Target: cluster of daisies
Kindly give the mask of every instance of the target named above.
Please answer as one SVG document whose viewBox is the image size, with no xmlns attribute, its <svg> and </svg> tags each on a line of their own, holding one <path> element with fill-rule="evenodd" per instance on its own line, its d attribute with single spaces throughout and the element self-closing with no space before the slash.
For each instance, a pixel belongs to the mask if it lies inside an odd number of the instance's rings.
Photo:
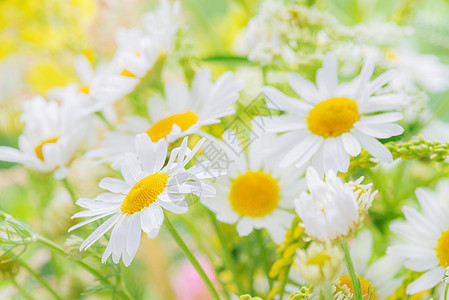
<svg viewBox="0 0 449 300">
<path fill-rule="evenodd" d="M 341 175 L 351 171 L 350 160 L 366 151 L 378 163 L 392 163 L 393 156 L 380 140 L 401 135 L 405 131 L 397 122 L 403 119 L 402 108 L 410 102 L 409 96 L 388 88 L 399 73 L 391 70 L 374 77 L 375 59 L 367 59 L 358 75 L 349 81 L 339 82 L 339 66 L 337 56 L 331 52 L 325 53 L 313 83 L 297 73 L 287 73 L 286 81 L 296 95 L 268 85 L 261 88 L 270 114 L 252 118 L 249 146 L 242 142 L 238 133 L 229 128 L 220 136 L 210 135 L 209 125 L 220 123 L 224 117 L 233 115 L 244 83 L 235 79 L 232 72 L 225 72 L 212 81 L 211 71 L 204 67 L 196 71 L 190 84 L 168 80 L 164 82 L 163 95 L 149 96 L 146 115 L 127 115 L 117 122 L 114 115 L 114 103 L 134 91 L 172 49 L 178 26 L 180 3 L 161 0 L 156 10 L 145 15 L 143 28 L 119 28 L 115 35 L 117 50 L 109 62 L 94 68 L 86 57 L 78 57 L 75 66 L 82 84 L 52 89 L 48 100 L 38 96 L 24 103 L 22 119 L 26 126 L 19 140 L 19 149 L 0 147 L 0 159 L 25 165 L 40 172 L 52 172 L 57 180 L 65 178 L 72 162 L 84 148 L 83 158 L 109 165 L 120 172 L 121 178 L 103 178 L 98 185 L 106 191 L 93 198 L 81 198 L 75 203 L 84 209 L 72 218 L 87 218 L 68 230 L 72 231 L 95 221 L 102 223 L 81 243 L 80 250 L 87 249 L 111 231 L 102 259 L 103 264 L 111 256 L 114 263 L 130 265 L 139 247 L 142 230 L 151 239 L 157 237 L 167 211 L 177 214 L 188 213 L 189 207 L 186 197 L 193 195 L 223 223 L 235 224 L 237 233 L 242 237 L 264 227 L 274 243 L 281 244 L 293 221 L 299 218 L 308 242 L 307 247 L 299 250 L 290 275 L 302 285 L 331 283 L 338 287 L 333 295 L 353 295 L 349 271 L 342 265 L 343 253 L 338 244 L 350 239 L 350 250 L 364 295 L 382 299 L 391 295 L 404 281 L 402 266 L 416 272 L 425 272 L 407 286 L 407 293 L 413 295 L 437 287 L 437 294 L 445 297 L 443 280 L 449 263 L 449 204 L 447 195 L 435 195 L 427 189 L 417 189 L 416 193 L 421 209 L 404 206 L 403 211 L 406 221 L 392 224 L 390 229 L 401 238 L 388 247 L 386 255 L 372 262 L 373 238 L 368 230 L 359 230 L 376 195 L 371 183 L 362 185 L 362 178 L 344 183 Z M 216 168 L 214 162 L 199 154 L 206 143 L 215 144 L 225 155 L 228 163 L 225 169 Z"/>
</svg>

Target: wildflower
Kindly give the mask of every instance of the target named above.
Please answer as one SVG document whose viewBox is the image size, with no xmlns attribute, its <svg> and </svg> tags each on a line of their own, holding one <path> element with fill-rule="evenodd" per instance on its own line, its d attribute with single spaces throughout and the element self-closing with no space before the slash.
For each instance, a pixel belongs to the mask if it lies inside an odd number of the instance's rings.
<svg viewBox="0 0 449 300">
<path fill-rule="evenodd" d="M 446 203 L 440 202 L 439 195 L 433 194 L 430 190 L 422 188 L 417 188 L 415 193 L 421 207 L 422 213 L 409 206 L 404 206 L 402 210 L 406 218 L 406 222 L 398 222 L 391 225 L 390 229 L 404 238 L 404 242 L 393 245 L 388 248 L 386 252 L 403 258 L 405 267 L 416 272 L 426 272 L 407 286 L 406 293 L 412 295 L 434 287 L 440 284 L 444 277 L 445 273 L 445 268 L 449 267 L 449 208 Z M 441 196 L 447 197 L 447 193 Z"/>
<path fill-rule="evenodd" d="M 210 70 L 202 69 L 195 74 L 190 91 L 186 84 L 170 82 L 165 85 L 166 104 L 159 95 L 151 97 L 148 102 L 148 108 L 151 121 L 134 115 L 125 117 L 124 123 L 119 126 L 119 132 L 112 132 L 106 133 L 103 147 L 90 151 L 86 156 L 90 158 L 98 158 L 105 157 L 110 158 L 128 151 L 134 151 L 132 140 L 137 133 L 147 133 L 154 143 L 164 138 L 170 143 L 182 137 L 196 133 L 202 136 L 201 126 L 219 123 L 221 118 L 234 113 L 234 109 L 228 108 L 239 98 L 239 92 L 243 87 L 243 83 L 233 80 L 232 72 L 227 72 L 220 76 L 214 84 L 211 80 Z"/>
<path fill-rule="evenodd" d="M 343 255 L 339 248 L 328 243 L 321 244 L 323 243 L 312 242 L 305 250 L 300 249 L 297 253 L 297 257 L 295 261 L 295 273 L 299 274 L 300 278 L 313 285 L 317 285 L 334 280 L 340 271 L 343 264 Z"/>
<path fill-rule="evenodd" d="M 269 103 L 268 108 L 288 112 L 280 116 L 267 116 L 259 117 L 269 132 L 283 133 L 278 139 L 267 151 L 267 155 L 282 155 L 281 166 L 294 164 L 300 168 L 310 162 L 321 175 L 328 170 L 347 172 L 350 160 L 349 156 L 358 156 L 363 148 L 380 161 L 389 162 L 393 160 L 391 153 L 375 138 L 387 138 L 403 133 L 403 128 L 394 122 L 402 119 L 402 114 L 398 112 L 385 112 L 399 107 L 405 101 L 405 96 L 398 94 L 385 94 L 377 96 L 371 96 L 394 77 L 394 71 L 388 71 L 370 82 L 374 69 L 374 65 L 371 60 L 367 60 L 362 69 L 360 75 L 348 83 L 338 85 L 338 64 L 336 58 L 332 53 L 327 53 L 324 59 L 322 68 L 317 71 L 316 79 L 317 87 L 296 73 L 289 73 L 287 78 L 290 85 L 304 101 L 287 96 L 275 88 L 267 86 L 262 89 Z"/>
<path fill-rule="evenodd" d="M 137 84 L 155 65 L 158 60 L 172 47 L 173 40 L 178 29 L 178 24 L 177 20 L 180 12 L 180 2 L 176 1 L 172 6 L 168 0 L 160 0 L 158 6 L 155 11 L 149 12 L 144 16 L 144 26 L 143 30 L 139 28 L 128 29 L 121 27 L 117 29 L 115 37 L 118 48 L 114 57 L 112 60 L 118 74 L 123 77 L 132 80 Z"/>
<path fill-rule="evenodd" d="M 295 216 L 295 215 L 287 210 L 293 208 L 293 200 L 295 196 L 305 189 L 305 183 L 301 180 L 302 172 L 294 168 L 280 169 L 276 160 L 264 158 L 260 155 L 261 150 L 268 144 L 272 142 L 272 138 L 266 136 L 255 139 L 249 146 L 247 158 L 243 151 L 242 146 L 237 140 L 234 144 L 232 139 L 237 139 L 236 132 L 229 130 L 223 134 L 223 142 L 229 146 L 233 143 L 234 151 L 227 151 L 227 160 L 231 161 L 226 175 L 218 179 L 216 183 L 217 193 L 217 198 L 211 199 L 205 199 L 201 202 L 216 214 L 217 219 L 225 223 L 237 223 L 237 230 L 240 236 L 246 236 L 255 229 L 266 228 L 275 243 L 281 243 Z"/>
<path fill-rule="evenodd" d="M 359 211 L 363 211 L 359 207 L 358 200 L 362 194 L 349 184 L 344 184 L 334 171 L 329 171 L 326 175 L 324 181 L 312 167 L 308 167 L 306 174 L 306 180 L 309 193 L 304 192 L 295 200 L 296 212 L 304 224 L 306 232 L 312 237 L 322 241 L 334 240 L 347 235 L 354 229 L 359 222 L 360 215 Z M 364 201 L 360 202 L 364 205 Z"/>
<path fill-rule="evenodd" d="M 391 85 L 392 89 L 399 91 L 403 91 L 416 92 L 417 86 L 422 88 L 431 92 L 443 92 L 449 88 L 449 66 L 441 63 L 437 57 L 432 55 L 426 54 L 428 55 L 393 50 L 389 50 L 384 53 L 387 66 L 398 70 L 398 76 L 392 80 Z"/>
<path fill-rule="evenodd" d="M 81 107 L 74 99 L 65 99 L 60 103 L 56 101 L 47 101 L 41 97 L 37 96 L 23 104 L 24 112 L 21 117 L 26 126 L 23 133 L 19 138 L 19 150 L 9 147 L 0 147 L 0 160 L 12 162 L 21 163 L 32 169 L 42 172 L 54 172 L 55 178 L 60 179 L 64 178 L 67 172 L 67 168 L 84 138 L 86 130 L 86 125 Z"/>
<path fill-rule="evenodd" d="M 204 140 L 199 141 L 191 151 L 187 146 L 188 138 L 184 139 L 181 146 L 170 153 L 169 161 L 165 165 L 168 143 L 163 139 L 156 143 L 152 142 L 148 135 L 140 134 L 135 137 L 136 154 L 129 152 L 114 162 L 113 166 L 121 171 L 124 180 L 112 178 L 103 178 L 98 186 L 109 191 L 99 195 L 93 199 L 80 198 L 76 203 L 87 210 L 75 214 L 71 218 L 88 217 L 93 217 L 70 228 L 70 231 L 92 222 L 108 216 L 112 216 L 95 230 L 80 246 L 80 250 L 87 249 L 113 227 L 110 239 L 102 258 L 103 264 L 112 253 L 113 262 L 118 263 L 121 257 L 127 267 L 134 258 L 140 243 L 141 231 L 142 229 L 151 239 L 157 236 L 164 219 L 163 209 L 179 214 L 184 213 L 188 210 L 188 205 L 183 194 L 194 194 L 200 197 L 212 197 L 216 194 L 214 188 L 200 181 L 203 178 L 213 177 L 217 172 L 208 169 L 208 161 L 196 165 L 186 170 L 185 167 L 202 145 Z"/>
</svg>

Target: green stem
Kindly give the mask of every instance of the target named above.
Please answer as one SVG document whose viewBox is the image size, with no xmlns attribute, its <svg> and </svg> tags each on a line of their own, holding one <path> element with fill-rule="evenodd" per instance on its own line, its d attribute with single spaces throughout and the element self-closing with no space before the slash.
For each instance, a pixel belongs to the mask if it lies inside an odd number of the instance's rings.
<svg viewBox="0 0 449 300">
<path fill-rule="evenodd" d="M 17 283 L 15 279 L 12 279 L 12 282 L 13 284 L 17 289 L 21 295 L 25 298 L 29 300 L 35 300 L 21 285 Z"/>
<path fill-rule="evenodd" d="M 73 188 L 71 186 L 68 182 L 66 178 L 65 178 L 63 179 L 62 180 L 62 181 L 65 187 L 69 193 L 73 201 L 76 202 L 77 198 L 76 198 Z"/>
<path fill-rule="evenodd" d="M 17 262 L 25 269 L 46 289 L 53 295 L 55 299 L 62 300 L 64 299 L 50 286 L 50 285 L 47 281 L 42 275 L 38 273 L 34 270 L 27 264 L 23 261 L 19 259 L 17 259 Z"/>
<path fill-rule="evenodd" d="M 102 111 L 98 111 L 94 113 L 98 116 L 99 116 L 102 121 L 107 125 L 108 129 L 113 130 L 115 130 L 115 126 L 111 123 L 109 121 L 104 115 Z"/>
<path fill-rule="evenodd" d="M 354 293 L 355 300 L 363 300 L 363 297 L 361 285 L 360 281 L 355 271 L 353 263 L 350 255 L 349 246 L 347 242 L 348 241 L 343 241 L 340 245 L 344 253 L 346 266 L 349 274 L 352 287 L 352 289 Z"/>
<path fill-rule="evenodd" d="M 285 272 L 284 271 L 284 276 L 281 285 L 281 287 L 279 295 L 280 295 L 279 299 L 283 299 L 283 297 L 285 290 L 286 285 L 288 281 L 288 276 L 290 271 L 291 265 L 291 264 L 287 266 Z"/>
<path fill-rule="evenodd" d="M 223 261 L 227 268 L 232 272 L 235 284 L 236 284 L 238 291 L 239 294 L 242 294 L 244 290 L 239 279 L 237 268 L 235 263 L 234 258 L 229 248 L 225 238 L 220 229 L 219 226 L 218 222 L 215 216 L 212 212 L 208 210 L 212 223 L 218 237 L 223 250 Z"/>
<path fill-rule="evenodd" d="M 186 257 L 191 263 L 205 284 L 214 300 L 221 300 L 215 288 L 205 272 L 193 254 L 183 240 L 175 228 L 170 221 L 166 213 L 164 213 L 164 222 L 170 234 L 174 240 L 182 250 Z"/>
<path fill-rule="evenodd" d="M 112 283 L 102 274 L 93 267 L 90 265 L 83 261 L 74 259 L 66 255 L 66 254 L 63 248 L 52 241 L 40 235 L 36 234 L 34 234 L 35 237 L 37 241 L 38 242 L 51 249 L 55 252 L 63 256 L 69 260 L 77 264 L 93 275 L 99 280 L 103 282 L 106 285 L 111 285 Z M 134 299 L 131 295 L 127 295 L 125 291 L 119 291 L 120 294 L 128 299 Z"/>
<path fill-rule="evenodd" d="M 256 230 L 256 236 L 257 240 L 260 250 L 261 259 L 264 267 L 264 270 L 266 274 L 269 284 L 270 290 L 272 289 L 272 285 L 273 285 L 271 278 L 269 275 L 269 272 L 270 270 L 267 258 L 267 253 L 265 245 L 266 245 L 263 240 L 262 230 L 258 229 L 260 230 Z"/>
</svg>

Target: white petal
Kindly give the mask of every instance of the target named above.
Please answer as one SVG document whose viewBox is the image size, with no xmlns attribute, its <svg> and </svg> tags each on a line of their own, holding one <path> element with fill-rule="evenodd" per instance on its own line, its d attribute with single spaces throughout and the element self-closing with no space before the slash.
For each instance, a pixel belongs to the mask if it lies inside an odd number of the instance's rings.
<svg viewBox="0 0 449 300">
<path fill-rule="evenodd" d="M 317 89 L 313 83 L 308 80 L 305 79 L 300 75 L 296 73 L 288 73 L 287 76 L 287 80 L 292 89 L 302 98 L 307 101 L 314 103 L 318 102 L 320 100 L 319 93 Z"/>
<path fill-rule="evenodd" d="M 251 219 L 247 217 L 243 217 L 237 224 L 237 231 L 240 236 L 246 236 L 253 231 L 253 227 Z"/>
<path fill-rule="evenodd" d="M 154 150 L 151 139 L 148 135 L 149 134 L 143 133 L 145 134 L 140 134 L 136 135 L 135 140 L 136 150 L 144 171 L 148 173 L 152 173 L 155 163 L 155 155 Z"/>
<path fill-rule="evenodd" d="M 361 146 L 359 142 L 352 134 L 348 132 L 349 133 L 345 133 L 341 136 L 344 148 L 349 155 L 354 157 L 360 154 L 361 150 Z"/>
<path fill-rule="evenodd" d="M 355 127 L 363 133 L 370 136 L 383 139 L 388 138 L 402 134 L 404 130 L 400 125 L 396 124 L 357 124 L 356 122 Z"/>
<path fill-rule="evenodd" d="M 114 178 L 111 178 L 107 177 L 109 178 L 104 178 L 100 181 L 99 186 L 101 188 L 109 191 L 113 193 L 117 193 L 126 194 L 130 191 L 131 187 L 125 182 L 122 180 Z"/>
<path fill-rule="evenodd" d="M 406 294 L 412 295 L 431 288 L 435 287 L 442 279 L 445 273 L 445 271 L 443 268 L 439 267 L 429 271 L 424 274 L 410 284 L 408 286 L 406 290 Z"/>
<path fill-rule="evenodd" d="M 269 101 L 267 101 L 267 108 L 271 109 L 296 113 L 303 113 L 309 111 L 312 107 L 311 105 L 305 102 L 295 98 L 286 95 L 277 89 L 273 87 L 269 86 L 265 86 L 262 88 L 262 92 Z"/>
<path fill-rule="evenodd" d="M 385 162 L 392 162 L 393 160 L 392 154 L 390 152 L 385 146 L 374 138 L 373 138 L 362 133 L 356 129 L 353 129 L 351 132 L 358 140 L 361 144 L 366 150 L 369 153 L 374 157 L 379 160 Z"/>
</svg>

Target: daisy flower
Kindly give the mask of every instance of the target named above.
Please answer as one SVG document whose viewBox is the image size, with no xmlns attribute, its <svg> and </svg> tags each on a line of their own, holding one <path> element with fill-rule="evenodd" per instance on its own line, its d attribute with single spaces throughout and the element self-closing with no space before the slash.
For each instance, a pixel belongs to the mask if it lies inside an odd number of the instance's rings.
<svg viewBox="0 0 449 300">
<path fill-rule="evenodd" d="M 368 188 L 361 194 L 361 189 L 352 183 L 343 183 L 334 171 L 328 171 L 324 180 L 319 176 L 317 172 L 313 167 L 308 167 L 306 174 L 306 179 L 309 192 L 302 192 L 300 196 L 295 201 L 296 212 L 304 224 L 305 229 L 308 235 L 321 241 L 325 241 L 334 240 L 347 235 L 353 230 L 360 221 L 361 213 L 366 212 L 367 208 L 372 203 L 372 196 L 366 194 L 367 191 L 372 192 Z M 356 180 L 356 184 L 361 183 Z"/>
<path fill-rule="evenodd" d="M 363 296 L 371 294 L 371 299 L 385 299 L 393 294 L 393 293 L 401 284 L 404 278 L 395 276 L 402 266 L 402 261 L 398 257 L 391 255 L 386 255 L 371 263 L 369 263 L 371 259 L 373 247 L 373 239 L 369 230 L 363 230 L 357 234 L 355 238 L 350 245 L 350 251 L 356 272 L 361 282 Z M 346 273 L 339 277 L 339 281 L 341 286 L 345 285 L 352 290 L 352 286 L 350 282 L 350 277 Z M 366 296 L 364 298 L 368 299 L 370 297 Z"/>
<path fill-rule="evenodd" d="M 204 139 L 197 143 L 191 151 L 187 146 L 188 138 L 184 139 L 181 146 L 171 151 L 169 160 L 165 165 L 168 143 L 163 139 L 156 143 L 152 142 L 148 135 L 140 134 L 135 137 L 136 153 L 128 152 L 121 158 L 114 161 L 113 166 L 119 169 L 124 180 L 113 178 L 105 178 L 100 181 L 99 186 L 108 191 L 99 195 L 93 199 L 80 198 L 76 203 L 87 210 L 76 213 L 72 218 L 87 217 L 92 217 L 70 228 L 69 231 L 105 217 L 110 217 L 92 233 L 80 246 L 80 250 L 87 249 L 112 228 L 110 239 L 102 258 L 103 264 L 112 253 L 112 261 L 117 264 L 121 257 L 126 267 L 130 264 L 136 253 L 140 243 L 141 231 L 145 232 L 149 238 L 156 238 L 164 220 L 164 214 L 163 209 L 179 214 L 184 213 L 188 210 L 188 205 L 183 194 L 192 194 L 202 197 L 214 197 L 215 189 L 211 186 L 204 183 L 199 179 L 214 177 L 218 172 L 208 169 L 209 165 L 207 161 L 185 170 L 186 164 L 192 159 L 203 143 Z"/>
<path fill-rule="evenodd" d="M 87 57 L 81 55 L 75 58 L 75 68 L 81 84 L 76 84 L 72 83 L 65 87 L 58 87 L 52 88 L 49 92 L 49 98 L 58 100 L 77 93 L 77 97 L 87 99 L 87 101 L 83 101 L 84 105 L 84 114 L 90 114 L 103 109 L 109 106 L 131 92 L 137 83 L 135 79 L 128 77 L 121 76 L 114 71 L 113 62 L 99 64 L 95 70 Z"/>
<path fill-rule="evenodd" d="M 395 223 L 390 226 L 391 230 L 404 238 L 404 242 L 393 245 L 388 248 L 386 252 L 403 258 L 405 267 L 413 271 L 425 273 L 407 286 L 406 293 L 412 295 L 436 287 L 441 283 L 445 273 L 445 268 L 449 267 L 449 208 L 447 200 L 447 194 L 436 195 L 432 191 L 422 188 L 417 188 L 415 193 L 421 207 L 422 213 L 409 206 L 404 206 L 402 210 L 407 221 Z"/>
<path fill-rule="evenodd" d="M 216 214 L 217 219 L 222 222 L 232 224 L 237 223 L 237 231 L 240 236 L 246 236 L 255 229 L 265 228 L 275 243 L 281 243 L 295 216 L 293 212 L 288 210 L 294 207 L 293 200 L 301 191 L 305 189 L 305 185 L 301 178 L 304 173 L 296 168 L 280 168 L 276 160 L 263 158 L 260 153 L 263 148 L 273 141 L 272 137 L 261 137 L 254 140 L 248 148 L 248 156 L 245 155 L 236 135 L 231 129 L 223 134 L 223 141 L 225 145 L 233 145 L 233 151 L 227 151 L 227 159 L 231 162 L 227 170 L 227 175 L 219 178 L 216 182 L 217 197 L 213 199 L 203 199 L 202 203 Z"/>
<path fill-rule="evenodd" d="M 243 87 L 243 83 L 239 81 L 234 81 L 232 72 L 227 72 L 221 75 L 215 82 L 211 82 L 211 72 L 207 69 L 201 69 L 195 74 L 190 91 L 186 84 L 170 82 L 165 85 L 165 93 L 166 101 L 159 95 L 151 97 L 148 102 L 148 112 L 150 120 L 134 115 L 125 117 L 124 123 L 118 126 L 119 132 L 106 132 L 101 148 L 90 151 L 86 156 L 90 158 L 110 158 L 128 151 L 134 151 L 133 138 L 137 133 L 147 133 L 155 143 L 164 138 L 170 143 L 182 137 L 192 134 L 206 135 L 199 129 L 203 126 L 218 123 L 222 117 L 232 114 L 235 110 L 229 107 L 239 98 L 239 92 Z"/>
<path fill-rule="evenodd" d="M 321 243 L 313 242 L 305 249 L 301 249 L 297 251 L 292 275 L 297 278 L 301 282 L 306 282 L 315 285 L 319 285 L 325 282 L 333 281 L 339 274 L 343 265 L 344 257 L 342 251 L 336 246 L 331 245 L 331 243 Z"/>
<path fill-rule="evenodd" d="M 19 136 L 19 149 L 8 147 L 0 147 L 0 160 L 10 162 L 21 163 L 32 169 L 42 172 L 54 172 L 55 178 L 60 179 L 64 178 L 67 172 L 67 168 L 85 136 L 87 128 L 83 118 L 82 109 L 76 99 L 65 99 L 61 103 L 57 101 L 47 101 L 40 96 L 36 96 L 23 104 L 24 113 L 20 117 L 25 124 L 25 128 L 23 134 Z"/>
<path fill-rule="evenodd" d="M 286 78 L 293 90 L 300 96 L 303 101 L 288 96 L 273 87 L 267 86 L 261 90 L 269 101 L 268 108 L 287 112 L 280 116 L 267 116 L 257 117 L 268 132 L 285 133 L 278 137 L 277 142 L 267 149 L 267 155 L 282 156 L 281 166 L 294 165 L 301 167 L 310 162 L 321 175 L 328 170 L 347 172 L 349 165 L 349 157 L 359 155 L 363 147 L 374 157 L 381 161 L 389 162 L 393 160 L 391 153 L 375 138 L 387 138 L 403 133 L 403 127 L 393 123 L 402 119 L 402 114 L 398 112 L 384 112 L 397 108 L 406 100 L 405 96 L 397 94 L 385 94 L 377 96 L 371 96 L 393 78 L 394 72 L 389 71 L 370 82 L 374 69 L 373 60 L 367 60 L 362 69 L 360 75 L 348 83 L 338 85 L 338 64 L 336 58 L 332 53 L 327 53 L 324 59 L 322 68 L 317 71 L 316 80 L 317 86 L 295 73 L 289 73 Z"/>
<path fill-rule="evenodd" d="M 157 61 L 167 53 L 172 47 L 173 41 L 178 29 L 178 19 L 180 11 L 180 2 L 176 1 L 172 6 L 168 0 L 160 0 L 159 5 L 155 11 L 148 12 L 144 17 L 144 26 L 143 30 L 139 28 L 126 29 L 122 27 L 118 28 L 115 34 L 115 38 L 118 48 L 115 56 L 113 60 L 116 64 L 116 71 L 123 77 L 133 80 L 137 85 L 144 76 L 153 68 Z"/>
<path fill-rule="evenodd" d="M 404 90 L 412 92 L 416 91 L 416 86 L 419 86 L 431 92 L 443 92 L 449 88 L 449 66 L 444 64 L 439 61 L 438 57 L 427 54 L 427 55 L 410 52 L 388 50 L 384 54 L 387 65 L 396 69 L 399 74 L 392 80 L 391 85 L 394 90 Z"/>
</svg>

